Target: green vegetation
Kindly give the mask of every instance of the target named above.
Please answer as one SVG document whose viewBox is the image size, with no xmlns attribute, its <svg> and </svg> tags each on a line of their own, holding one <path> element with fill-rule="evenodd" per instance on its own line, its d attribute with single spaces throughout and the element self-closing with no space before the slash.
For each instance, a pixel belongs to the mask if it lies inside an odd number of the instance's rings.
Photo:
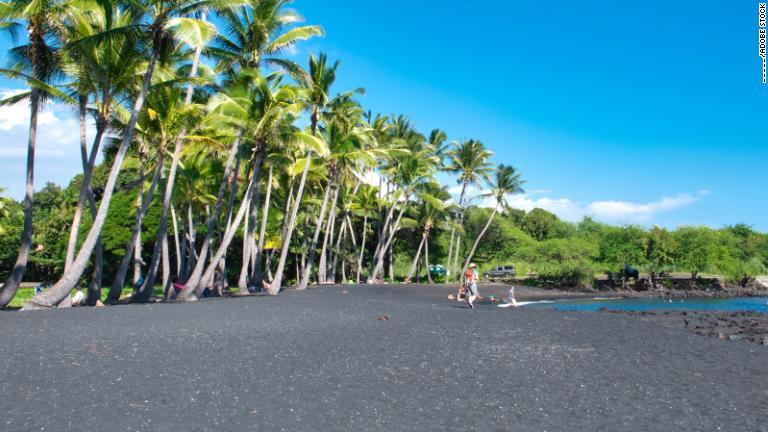
<svg viewBox="0 0 768 432">
<path fill-rule="evenodd" d="M 576 223 L 561 221 L 553 214 L 541 209 L 535 209 L 527 213 L 519 210 L 509 209 L 493 221 L 478 249 L 475 259 L 483 272 L 493 266 L 507 264 L 515 265 L 519 274 L 536 273 L 541 279 L 564 285 L 589 284 L 594 276 L 619 271 L 626 263 L 646 273 L 672 272 L 701 273 L 722 275 L 729 281 L 740 281 L 745 275 L 752 276 L 768 272 L 768 234 L 757 232 L 743 224 L 718 229 L 684 226 L 672 231 L 657 227 L 649 229 L 634 225 L 616 226 L 600 223 L 588 218 Z M 481 230 L 492 209 L 468 208 L 465 226 L 469 238 L 473 238 Z M 440 245 L 448 246 L 449 233 L 443 232 L 437 239 L 436 255 L 441 253 Z M 397 248 L 399 253 L 407 254 L 410 245 Z"/>
</svg>

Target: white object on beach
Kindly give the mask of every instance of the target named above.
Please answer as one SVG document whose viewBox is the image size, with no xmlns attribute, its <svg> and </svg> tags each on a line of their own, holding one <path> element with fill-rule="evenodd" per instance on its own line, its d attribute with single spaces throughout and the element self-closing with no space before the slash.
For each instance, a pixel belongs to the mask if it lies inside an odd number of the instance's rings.
<svg viewBox="0 0 768 432">
<path fill-rule="evenodd" d="M 85 297 L 84 293 L 80 290 L 78 290 L 74 297 L 72 299 L 72 305 L 79 305 L 81 304 Z"/>
</svg>

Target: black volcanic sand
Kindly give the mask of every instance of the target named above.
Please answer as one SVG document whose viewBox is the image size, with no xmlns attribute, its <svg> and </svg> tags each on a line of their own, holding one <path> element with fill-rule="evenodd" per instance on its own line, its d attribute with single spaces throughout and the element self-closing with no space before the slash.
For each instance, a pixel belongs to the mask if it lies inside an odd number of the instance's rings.
<svg viewBox="0 0 768 432">
<path fill-rule="evenodd" d="M 482 303 L 474 312 L 446 299 L 446 289 L 433 287 L 328 286 L 303 292 L 287 292 L 278 296 L 207 300 L 192 304 L 176 303 L 32 312 L 0 312 L 0 407 L 0 431 L 280 431 L 470 431 L 672 431 L 767 431 L 766 410 L 768 406 L 768 347 L 696 336 L 681 326 L 651 317 L 515 308 L 502 309 Z"/>
<path fill-rule="evenodd" d="M 604 310 L 600 312 L 645 317 L 655 317 L 662 320 L 669 320 L 675 322 L 680 322 L 690 331 L 698 335 L 712 337 L 725 340 L 738 340 L 768 345 L 768 314 L 747 311 L 727 312 L 681 311 L 648 311 L 641 312 Z"/>
</svg>

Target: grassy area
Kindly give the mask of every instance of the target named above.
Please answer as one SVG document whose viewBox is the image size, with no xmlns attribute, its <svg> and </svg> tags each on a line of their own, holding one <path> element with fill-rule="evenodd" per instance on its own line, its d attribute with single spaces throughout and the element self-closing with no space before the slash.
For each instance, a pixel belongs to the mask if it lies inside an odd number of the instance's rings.
<svg viewBox="0 0 768 432">
<path fill-rule="evenodd" d="M 21 307 L 35 295 L 34 288 L 32 287 L 20 287 L 17 291 L 15 296 L 7 307 L 14 308 Z M 132 288 L 123 288 L 121 299 L 132 295 Z M 153 295 L 156 296 L 163 296 L 163 292 L 162 287 L 159 285 L 154 288 Z M 105 301 L 110 287 L 102 287 L 102 301 Z"/>
</svg>

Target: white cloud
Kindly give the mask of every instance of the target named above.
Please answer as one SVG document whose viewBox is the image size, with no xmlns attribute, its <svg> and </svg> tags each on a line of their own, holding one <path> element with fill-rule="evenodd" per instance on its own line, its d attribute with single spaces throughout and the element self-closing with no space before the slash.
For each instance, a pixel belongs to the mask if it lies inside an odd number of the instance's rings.
<svg viewBox="0 0 768 432">
<path fill-rule="evenodd" d="M 700 196 L 696 196 L 689 194 L 680 194 L 673 197 L 664 197 L 660 200 L 648 203 L 636 203 L 624 201 L 597 201 L 588 205 L 586 209 L 588 214 L 593 215 L 597 218 L 606 220 L 617 221 L 642 222 L 649 222 L 655 215 L 672 211 L 688 206 L 700 200 Z"/>
<path fill-rule="evenodd" d="M 35 185 L 37 190 L 49 181 L 65 186 L 72 177 L 82 171 L 79 138 L 79 122 L 72 107 L 51 104 L 42 107 L 38 115 L 38 130 L 35 163 Z M 0 106 L 0 159 L 4 167 L 0 175 L 0 187 L 7 187 L 9 195 L 17 199 L 23 196 L 29 125 L 29 102 L 22 102 L 9 106 Z M 0 99 L 19 93 L 24 90 L 14 89 L 0 89 Z M 87 131 L 89 147 L 95 133 L 93 125 L 89 124 Z"/>
<path fill-rule="evenodd" d="M 622 223 L 651 223 L 657 215 L 677 210 L 691 205 L 701 200 L 711 192 L 704 190 L 699 190 L 696 194 L 684 193 L 669 197 L 663 197 L 658 200 L 644 203 L 616 200 L 598 200 L 584 203 L 575 201 L 569 198 L 545 196 L 551 192 L 547 190 L 534 190 L 523 194 L 508 196 L 507 201 L 510 207 L 526 211 L 530 211 L 536 208 L 540 208 L 555 214 L 563 220 L 572 221 L 579 221 L 586 215 L 605 222 Z M 491 197 L 478 197 L 490 191 L 479 189 L 475 187 L 469 187 L 466 194 L 469 199 L 475 198 L 472 203 L 481 207 L 492 208 L 495 204 L 495 199 Z M 461 185 L 449 188 L 453 201 L 457 203 L 461 190 Z"/>
</svg>

